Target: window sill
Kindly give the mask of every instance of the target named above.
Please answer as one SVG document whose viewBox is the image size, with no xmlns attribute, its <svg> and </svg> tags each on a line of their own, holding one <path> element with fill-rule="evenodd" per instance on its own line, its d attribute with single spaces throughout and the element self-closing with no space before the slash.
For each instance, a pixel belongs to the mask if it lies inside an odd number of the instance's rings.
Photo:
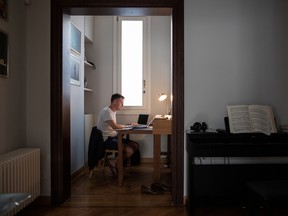
<svg viewBox="0 0 288 216">
<path fill-rule="evenodd" d="M 133 115 L 138 114 L 151 114 L 151 113 L 150 109 L 123 109 L 118 111 L 117 110 L 117 115 L 121 115 L 121 114 L 125 115 L 129 115 L 129 114 Z"/>
</svg>

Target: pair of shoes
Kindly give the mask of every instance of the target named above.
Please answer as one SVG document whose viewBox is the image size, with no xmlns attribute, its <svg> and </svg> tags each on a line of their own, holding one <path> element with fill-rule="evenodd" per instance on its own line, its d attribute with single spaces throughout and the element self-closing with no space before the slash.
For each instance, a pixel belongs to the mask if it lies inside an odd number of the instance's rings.
<svg viewBox="0 0 288 216">
<path fill-rule="evenodd" d="M 167 186 L 161 183 L 154 183 L 152 184 L 151 185 L 151 189 L 154 190 L 163 190 L 165 192 L 171 192 L 171 187 L 169 186 Z"/>
<path fill-rule="evenodd" d="M 154 195 L 160 195 L 164 194 L 164 191 L 162 190 L 152 190 L 152 188 L 142 185 L 141 188 L 141 192 L 144 193 Z"/>
<path fill-rule="evenodd" d="M 107 163 L 110 170 L 113 175 L 114 176 L 118 176 L 118 172 L 117 165 L 116 166 L 112 165 L 111 160 L 107 160 L 109 161 Z"/>
</svg>

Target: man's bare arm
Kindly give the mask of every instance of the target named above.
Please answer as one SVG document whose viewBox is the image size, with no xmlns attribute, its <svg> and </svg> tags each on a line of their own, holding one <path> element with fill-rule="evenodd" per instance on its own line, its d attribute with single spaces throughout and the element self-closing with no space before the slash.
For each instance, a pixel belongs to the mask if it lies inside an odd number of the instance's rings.
<svg viewBox="0 0 288 216">
<path fill-rule="evenodd" d="M 124 125 L 116 124 L 115 121 L 111 120 L 107 120 L 109 121 L 105 121 L 115 130 L 118 129 L 122 129 L 126 126 Z"/>
</svg>

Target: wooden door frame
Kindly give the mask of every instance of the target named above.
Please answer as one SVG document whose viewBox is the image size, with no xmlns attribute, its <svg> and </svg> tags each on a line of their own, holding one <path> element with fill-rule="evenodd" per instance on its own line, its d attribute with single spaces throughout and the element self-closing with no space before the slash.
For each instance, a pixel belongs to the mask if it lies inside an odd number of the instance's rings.
<svg viewBox="0 0 288 216">
<path fill-rule="evenodd" d="M 173 102 L 172 109 L 173 113 L 172 144 L 172 189 L 171 198 L 174 205 L 179 206 L 183 205 L 184 166 L 184 4 L 183 0 L 88 0 L 51 0 L 51 98 L 51 200 L 52 204 L 60 204 L 67 200 L 71 195 L 70 152 L 70 79 L 67 70 L 67 57 L 63 53 L 67 47 L 63 34 L 63 23 L 68 16 L 64 14 L 79 15 L 92 15 L 95 10 L 101 11 L 101 8 L 110 9 L 116 11 L 120 8 L 134 8 L 145 13 L 145 9 L 154 8 L 168 8 L 172 9 L 173 37 L 173 75 L 172 73 L 173 85 L 172 89 L 173 97 Z"/>
</svg>

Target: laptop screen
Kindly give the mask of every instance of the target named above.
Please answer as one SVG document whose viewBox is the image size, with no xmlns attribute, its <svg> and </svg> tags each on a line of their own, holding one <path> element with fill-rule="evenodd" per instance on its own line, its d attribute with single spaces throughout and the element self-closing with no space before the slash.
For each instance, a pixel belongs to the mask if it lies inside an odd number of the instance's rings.
<svg viewBox="0 0 288 216">
<path fill-rule="evenodd" d="M 147 124 L 149 115 L 147 114 L 139 114 L 138 120 L 137 123 L 140 124 L 146 125 Z"/>
</svg>

